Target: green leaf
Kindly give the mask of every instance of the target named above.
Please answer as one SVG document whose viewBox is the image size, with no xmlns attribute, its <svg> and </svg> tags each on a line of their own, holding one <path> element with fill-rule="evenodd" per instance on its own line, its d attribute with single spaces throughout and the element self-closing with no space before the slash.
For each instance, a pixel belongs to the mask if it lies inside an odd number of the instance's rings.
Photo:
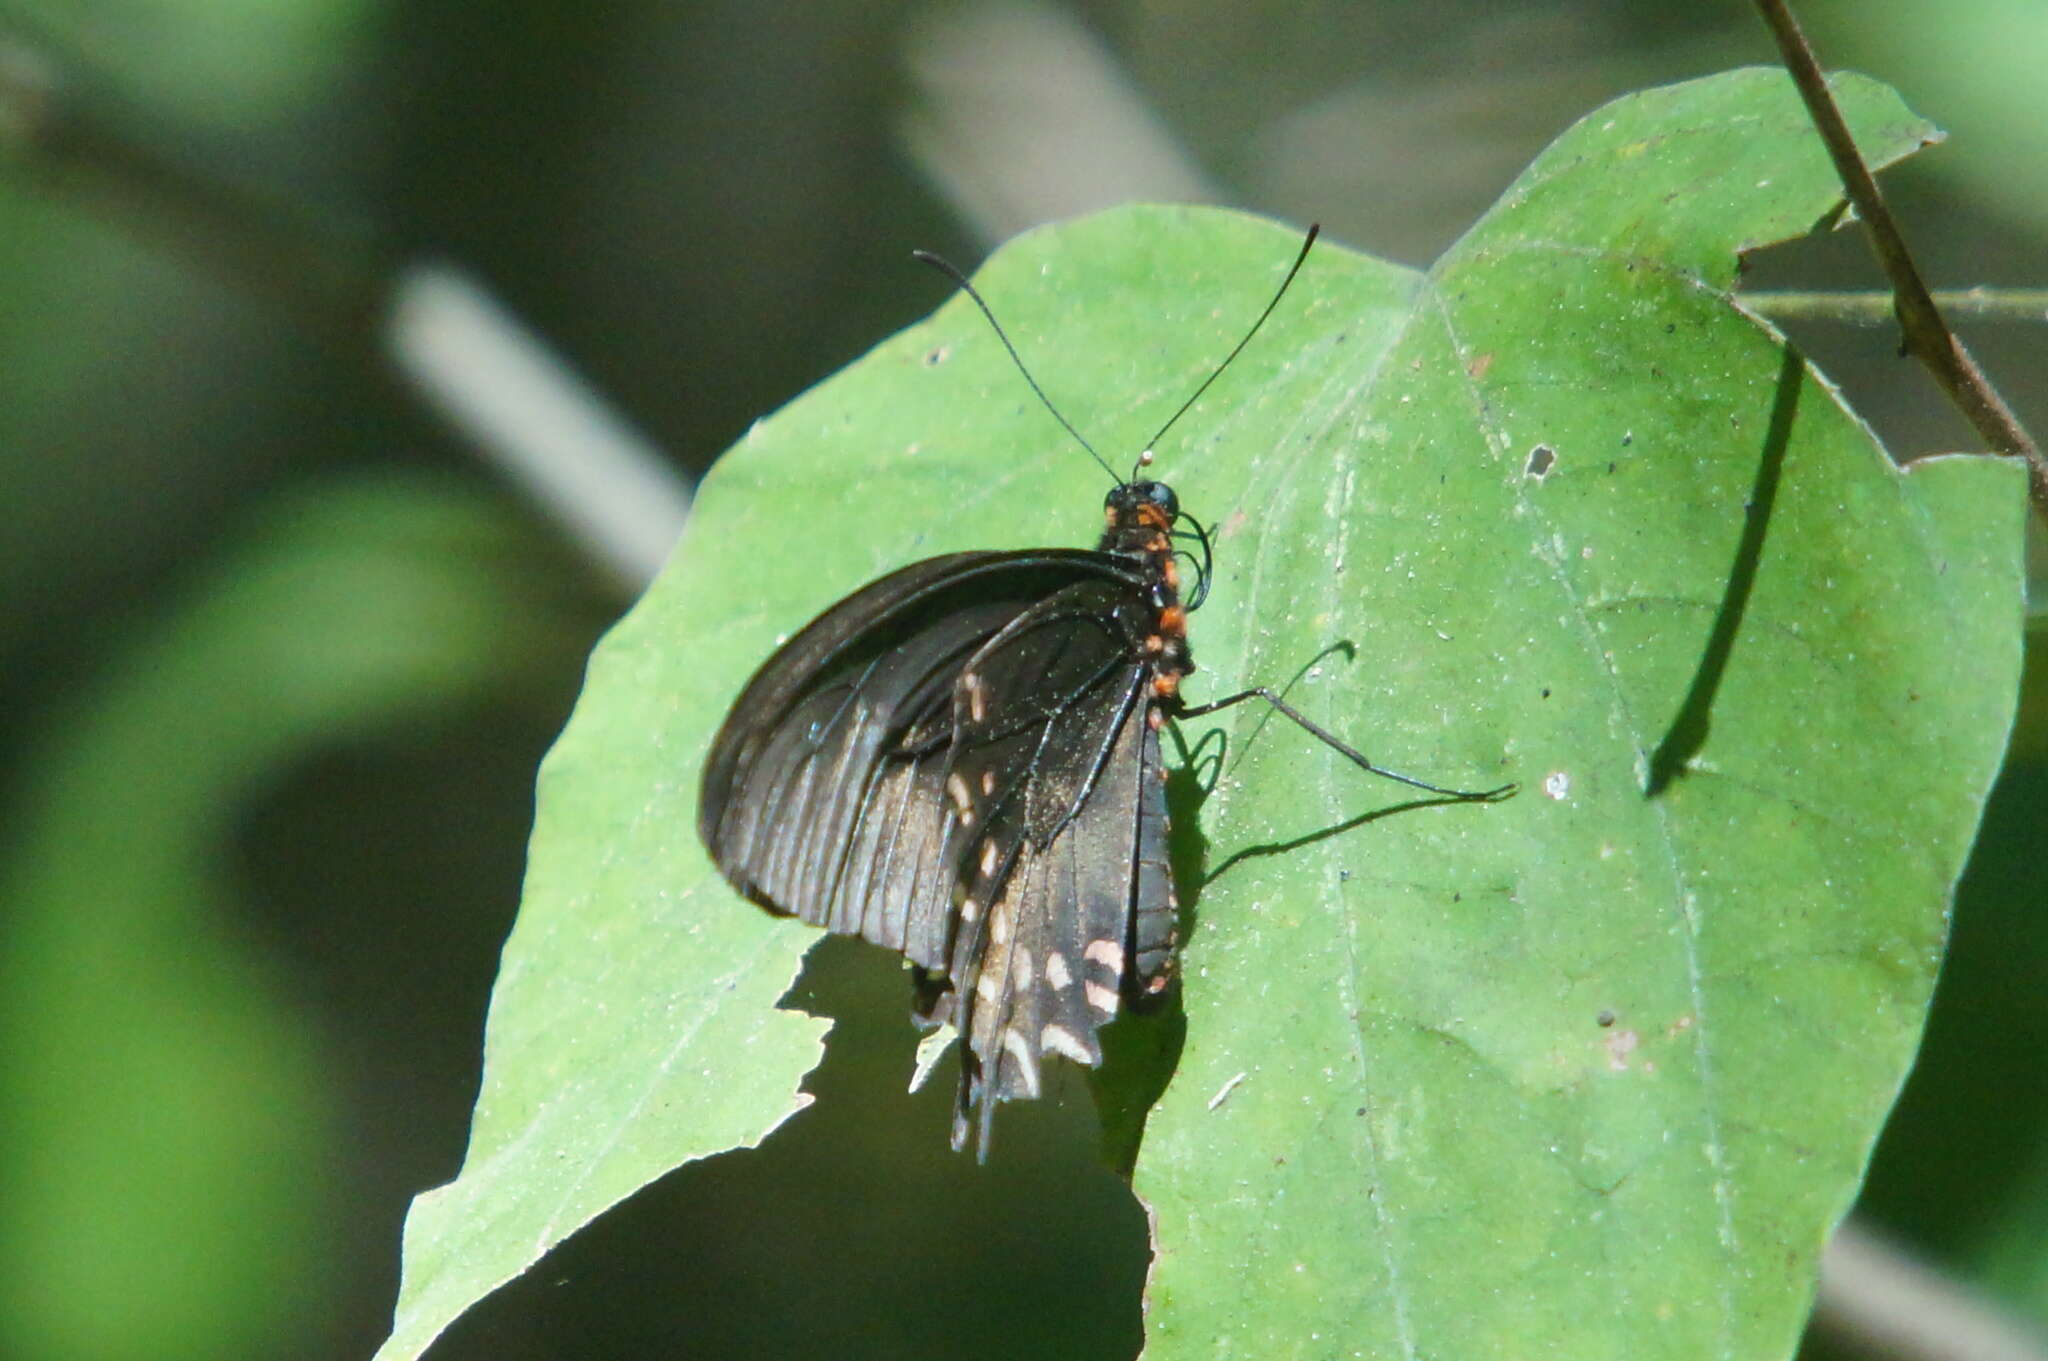
<svg viewBox="0 0 2048 1361">
<path fill-rule="evenodd" d="M 20 8 L 61 52 L 89 53 L 111 86 L 128 93 L 138 109 L 175 110 L 185 120 L 202 120 L 223 130 L 278 124 L 299 115 L 322 99 L 342 99 L 348 72 L 372 51 L 382 10 L 373 0 L 210 0 L 162 0 L 92 12 L 60 0 L 26 0 Z"/>
<path fill-rule="evenodd" d="M 10 777 L 21 814 L 0 846 L 0 912 L 8 938 L 0 957 L 0 1104 L 10 1116 L 0 1162 L 0 1351 L 13 1358 L 200 1358 L 266 1354 L 318 1315 L 332 1184 L 323 1175 L 342 1139 L 323 1082 L 321 1043 L 289 987 L 251 948 L 238 902 L 247 891 L 225 850 L 253 794 L 311 748 L 504 692 L 528 674 L 515 664 L 572 638 L 556 591 L 536 589 L 531 526 L 496 502 L 416 477 L 377 476 L 287 495 L 87 691 Z"/>
<path fill-rule="evenodd" d="M 1216 590 L 1195 623 L 1193 700 L 1264 682 L 1389 765 L 1443 783 L 1523 782 L 1512 803 L 1422 807 L 1248 705 L 1226 713 L 1224 778 L 1178 841 L 1194 917 L 1185 955 L 1187 1043 L 1134 1169 L 1157 1226 L 1147 1333 L 1155 1355 L 1783 1354 L 1803 1317 L 1817 1245 L 1847 1202 L 1914 1043 L 1942 940 L 1946 901 L 2008 725 L 2018 658 L 2020 479 L 2013 467 L 1957 457 L 1900 473 L 1830 391 L 1730 300 L 1736 251 L 1805 230 L 1834 208 L 1832 174 L 1782 76 L 1742 72 L 1620 100 L 1568 133 L 1428 276 L 1324 245 L 1258 340 L 1163 444 L 1156 470 L 1216 532 Z M 528 889 L 493 1006 L 476 1127 L 462 1177 L 415 1206 L 391 1356 L 413 1356 L 463 1308 L 630 1191 L 684 1162 L 759 1139 L 802 1106 L 795 1084 L 818 1056 L 819 1023 L 774 1009 L 815 933 L 764 917 L 722 886 L 694 836 L 696 772 L 722 709 L 777 640 L 869 577 L 934 552 L 1090 541 L 1105 480 L 1032 399 L 970 304 L 958 299 L 756 428 L 708 478 L 676 560 L 594 657 L 585 696 L 544 771 Z M 1293 256 L 1293 230 L 1212 209 L 1132 208 L 1032 233 L 1000 251 L 979 277 L 1043 384 L 1098 445 L 1123 462 L 1228 350 Z M 1883 88 L 1846 76 L 1836 85 L 1873 160 L 1893 161 L 1932 135 Z"/>
<path fill-rule="evenodd" d="M 1380 821 L 1300 853 L 1239 863 L 1203 892 L 1204 933 L 1189 945 L 1188 1044 L 1137 1171 L 1160 1225 L 1151 1295 L 1152 1353 L 1314 1354 L 1317 1334 L 1369 1355 L 1786 1356 L 1799 1336 L 1821 1243 L 1855 1194 L 1873 1138 L 1913 1055 L 1943 941 L 1947 906 L 2009 726 L 2018 669 L 2020 503 L 2012 466 L 1954 458 L 1900 473 L 1829 390 L 1729 301 L 1737 251 L 1821 218 L 1836 194 L 1832 175 L 1782 77 L 1753 72 L 1649 93 L 1594 113 L 1553 146 L 1425 280 L 1377 375 L 1348 398 L 1310 467 L 1355 458 L 1341 503 L 1254 464 L 1245 480 L 1280 488 L 1258 513 L 1286 619 L 1231 665 L 1269 676 L 1326 632 L 1366 643 L 1374 679 L 1331 686 L 1314 716 L 1343 732 L 1379 733 L 1395 706 L 1445 724 L 1431 771 L 1456 777 L 1490 747 L 1527 788 L 1511 809 L 1438 808 Z M 1205 817 L 1213 844 L 1233 850 L 1341 821 L 1359 805 L 1325 759 L 1267 737 Z M 1885 90 L 1847 77 L 1836 85 L 1873 161 L 1892 160 L 1928 136 Z M 1262 791 L 1314 788 L 1325 810 L 1305 817 Z M 1412 765 L 1416 746 L 1390 735 L 1377 748 Z M 1204 1102 L 1240 1072 L 1245 1079 L 1214 1113 Z"/>
</svg>

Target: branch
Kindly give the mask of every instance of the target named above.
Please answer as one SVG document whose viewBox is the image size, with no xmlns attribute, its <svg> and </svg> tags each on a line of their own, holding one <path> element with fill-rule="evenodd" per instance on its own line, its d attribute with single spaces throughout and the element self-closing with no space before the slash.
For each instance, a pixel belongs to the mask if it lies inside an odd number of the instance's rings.
<svg viewBox="0 0 2048 1361">
<path fill-rule="evenodd" d="M 83 84 L 10 18 L 0 30 L 0 150 L 48 185 L 83 200 L 150 245 L 169 250 L 244 291 L 260 294 L 339 353 L 393 367 L 496 470 L 509 478 L 619 583 L 637 593 L 658 569 L 687 515 L 688 485 L 663 456 L 483 288 L 444 265 L 406 265 L 399 250 L 366 232 L 297 211 L 195 170 L 145 129 L 150 122 Z"/>
<path fill-rule="evenodd" d="M 1819 1297 L 1813 1327 L 1857 1353 L 1897 1361 L 2045 1361 L 2048 1351 L 2040 1334 L 2001 1306 L 1942 1274 L 1853 1218 L 1839 1229 L 1824 1254 Z"/>
<path fill-rule="evenodd" d="M 1874 290 L 1762 290 L 1736 293 L 1736 300 L 1749 310 L 1774 319 L 1828 321 L 1858 326 L 1895 324 L 1898 316 L 1893 294 Z M 1979 286 L 1966 289 L 1934 290 L 1930 296 L 1945 315 L 1992 323 L 2035 323 L 2048 321 L 2048 289 L 2009 289 Z"/>
<path fill-rule="evenodd" d="M 668 556 L 688 515 L 690 486 L 659 449 L 475 278 L 449 265 L 418 261 L 404 268 L 391 283 L 382 350 L 425 401 L 622 585 L 635 595 L 650 583 Z"/>
<path fill-rule="evenodd" d="M 1784 0 L 1755 0 L 1837 170 L 1847 198 L 1866 227 L 1873 250 L 1891 283 L 1905 350 L 1918 358 L 1994 453 L 2025 459 L 2028 470 L 2030 497 L 2037 515 L 2048 522 L 2048 461 L 1948 327 L 1913 262 L 1902 235 L 1868 167 L 1857 150 L 1814 54 Z"/>
</svg>

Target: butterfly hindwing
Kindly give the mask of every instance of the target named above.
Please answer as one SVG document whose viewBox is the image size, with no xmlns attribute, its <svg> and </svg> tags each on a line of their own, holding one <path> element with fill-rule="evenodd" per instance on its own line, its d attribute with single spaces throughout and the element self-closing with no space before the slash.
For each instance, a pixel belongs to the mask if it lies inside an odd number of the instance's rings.
<svg viewBox="0 0 2048 1361">
<path fill-rule="evenodd" d="M 950 801 L 948 843 L 940 859 L 957 866 L 962 887 L 947 971 L 954 990 L 939 997 L 937 1011 L 963 1031 L 962 1086 L 954 1133 L 956 1147 L 968 1137 L 968 1111 L 977 1112 L 982 1148 L 996 1102 L 1039 1096 L 1045 1053 L 1092 1066 L 1102 1058 L 1095 1031 L 1116 1015 L 1129 957 L 1134 909 L 1155 912 L 1171 900 L 1170 885 L 1139 868 L 1146 827 L 1164 827 L 1156 731 L 1148 723 L 1150 670 L 1144 659 L 1145 599 L 1127 580 L 1099 579 L 1074 584 L 1018 616 L 968 660 L 956 685 L 952 748 L 945 781 Z"/>
</svg>

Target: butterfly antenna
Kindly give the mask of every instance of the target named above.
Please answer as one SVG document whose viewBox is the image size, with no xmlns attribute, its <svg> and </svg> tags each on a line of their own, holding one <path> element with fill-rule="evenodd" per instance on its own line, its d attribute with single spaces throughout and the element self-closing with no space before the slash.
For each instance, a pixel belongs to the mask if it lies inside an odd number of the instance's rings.
<svg viewBox="0 0 2048 1361">
<path fill-rule="evenodd" d="M 1179 419 L 1191 408 L 1246 347 L 1275 309 L 1298 273 L 1320 232 L 1320 224 L 1312 224 L 1296 258 L 1271 300 L 1236 346 L 1183 404 L 1145 445 L 1139 457 L 1139 468 L 1150 462 L 1156 445 Z"/>
<path fill-rule="evenodd" d="M 946 260 L 928 251 L 913 250 L 913 257 L 945 275 L 970 297 L 984 315 L 1018 370 L 1039 400 L 1084 450 L 1120 485 L 1124 481 L 1052 402 L 1031 373 L 991 309 L 963 272 Z"/>
</svg>

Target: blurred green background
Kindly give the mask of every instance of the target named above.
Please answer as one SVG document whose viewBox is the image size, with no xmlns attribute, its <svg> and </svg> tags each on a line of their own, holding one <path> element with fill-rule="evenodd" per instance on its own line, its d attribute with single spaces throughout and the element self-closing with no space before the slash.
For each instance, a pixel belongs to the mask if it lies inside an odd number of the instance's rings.
<svg viewBox="0 0 2048 1361">
<path fill-rule="evenodd" d="M 251 292 L 234 235 L 166 231 L 143 181 L 129 205 L 0 118 L 0 488 L 10 521 L 0 547 L 0 1355 L 19 1358 L 366 1357 L 387 1329 L 407 1199 L 458 1168 L 495 956 L 515 910 L 535 765 L 572 703 L 585 653 L 628 595 L 418 402 L 362 336 L 325 334 L 292 291 Z M 18 42 L 61 64 L 65 95 L 147 146 L 358 242 L 455 261 L 489 284 L 687 473 L 700 470 L 751 422 L 937 303 L 946 287 L 906 261 L 914 245 L 967 261 L 1022 226 L 1132 197 L 1209 197 L 1308 222 L 1373 253 L 1425 264 L 1566 124 L 1615 93 L 1774 57 L 1746 3 L 1657 6 L 1636 0 L 1005 5 L 873 2 L 470 5 L 461 0 L 45 0 L 0 11 L 0 81 L 40 79 Z M 1137 1348 L 1146 1238 L 1139 1207 L 1091 1158 L 1083 1108 L 1020 1109 L 989 1170 L 945 1152 L 941 1093 L 899 1096 L 906 1021 L 895 965 L 838 941 L 814 954 L 802 1000 L 842 1020 L 808 1111 L 757 1151 L 675 1174 L 577 1238 L 444 1339 L 438 1357 L 905 1353 L 937 1344 L 986 1356 L 1129 1356 Z M 2048 953 L 2038 911 L 2048 900 L 2048 677 L 2034 665 L 2015 750 L 1965 885 L 1925 1058 L 1881 1147 L 1864 1212 L 1934 1262 L 2048 1325 Z M 1937 285 L 2048 285 L 2048 126 L 2036 108 L 2048 13 L 2036 0 L 1802 4 L 1823 59 L 1888 79 L 1952 138 L 1888 180 L 1924 268 Z M 1885 331 L 1811 322 L 1791 329 L 1902 457 L 1977 443 Z M 2037 436 L 2048 431 L 2048 324 L 1971 326 L 1966 336 Z M 1863 243 L 1847 233 L 1757 259 L 1757 287 L 1872 287 Z"/>
</svg>

